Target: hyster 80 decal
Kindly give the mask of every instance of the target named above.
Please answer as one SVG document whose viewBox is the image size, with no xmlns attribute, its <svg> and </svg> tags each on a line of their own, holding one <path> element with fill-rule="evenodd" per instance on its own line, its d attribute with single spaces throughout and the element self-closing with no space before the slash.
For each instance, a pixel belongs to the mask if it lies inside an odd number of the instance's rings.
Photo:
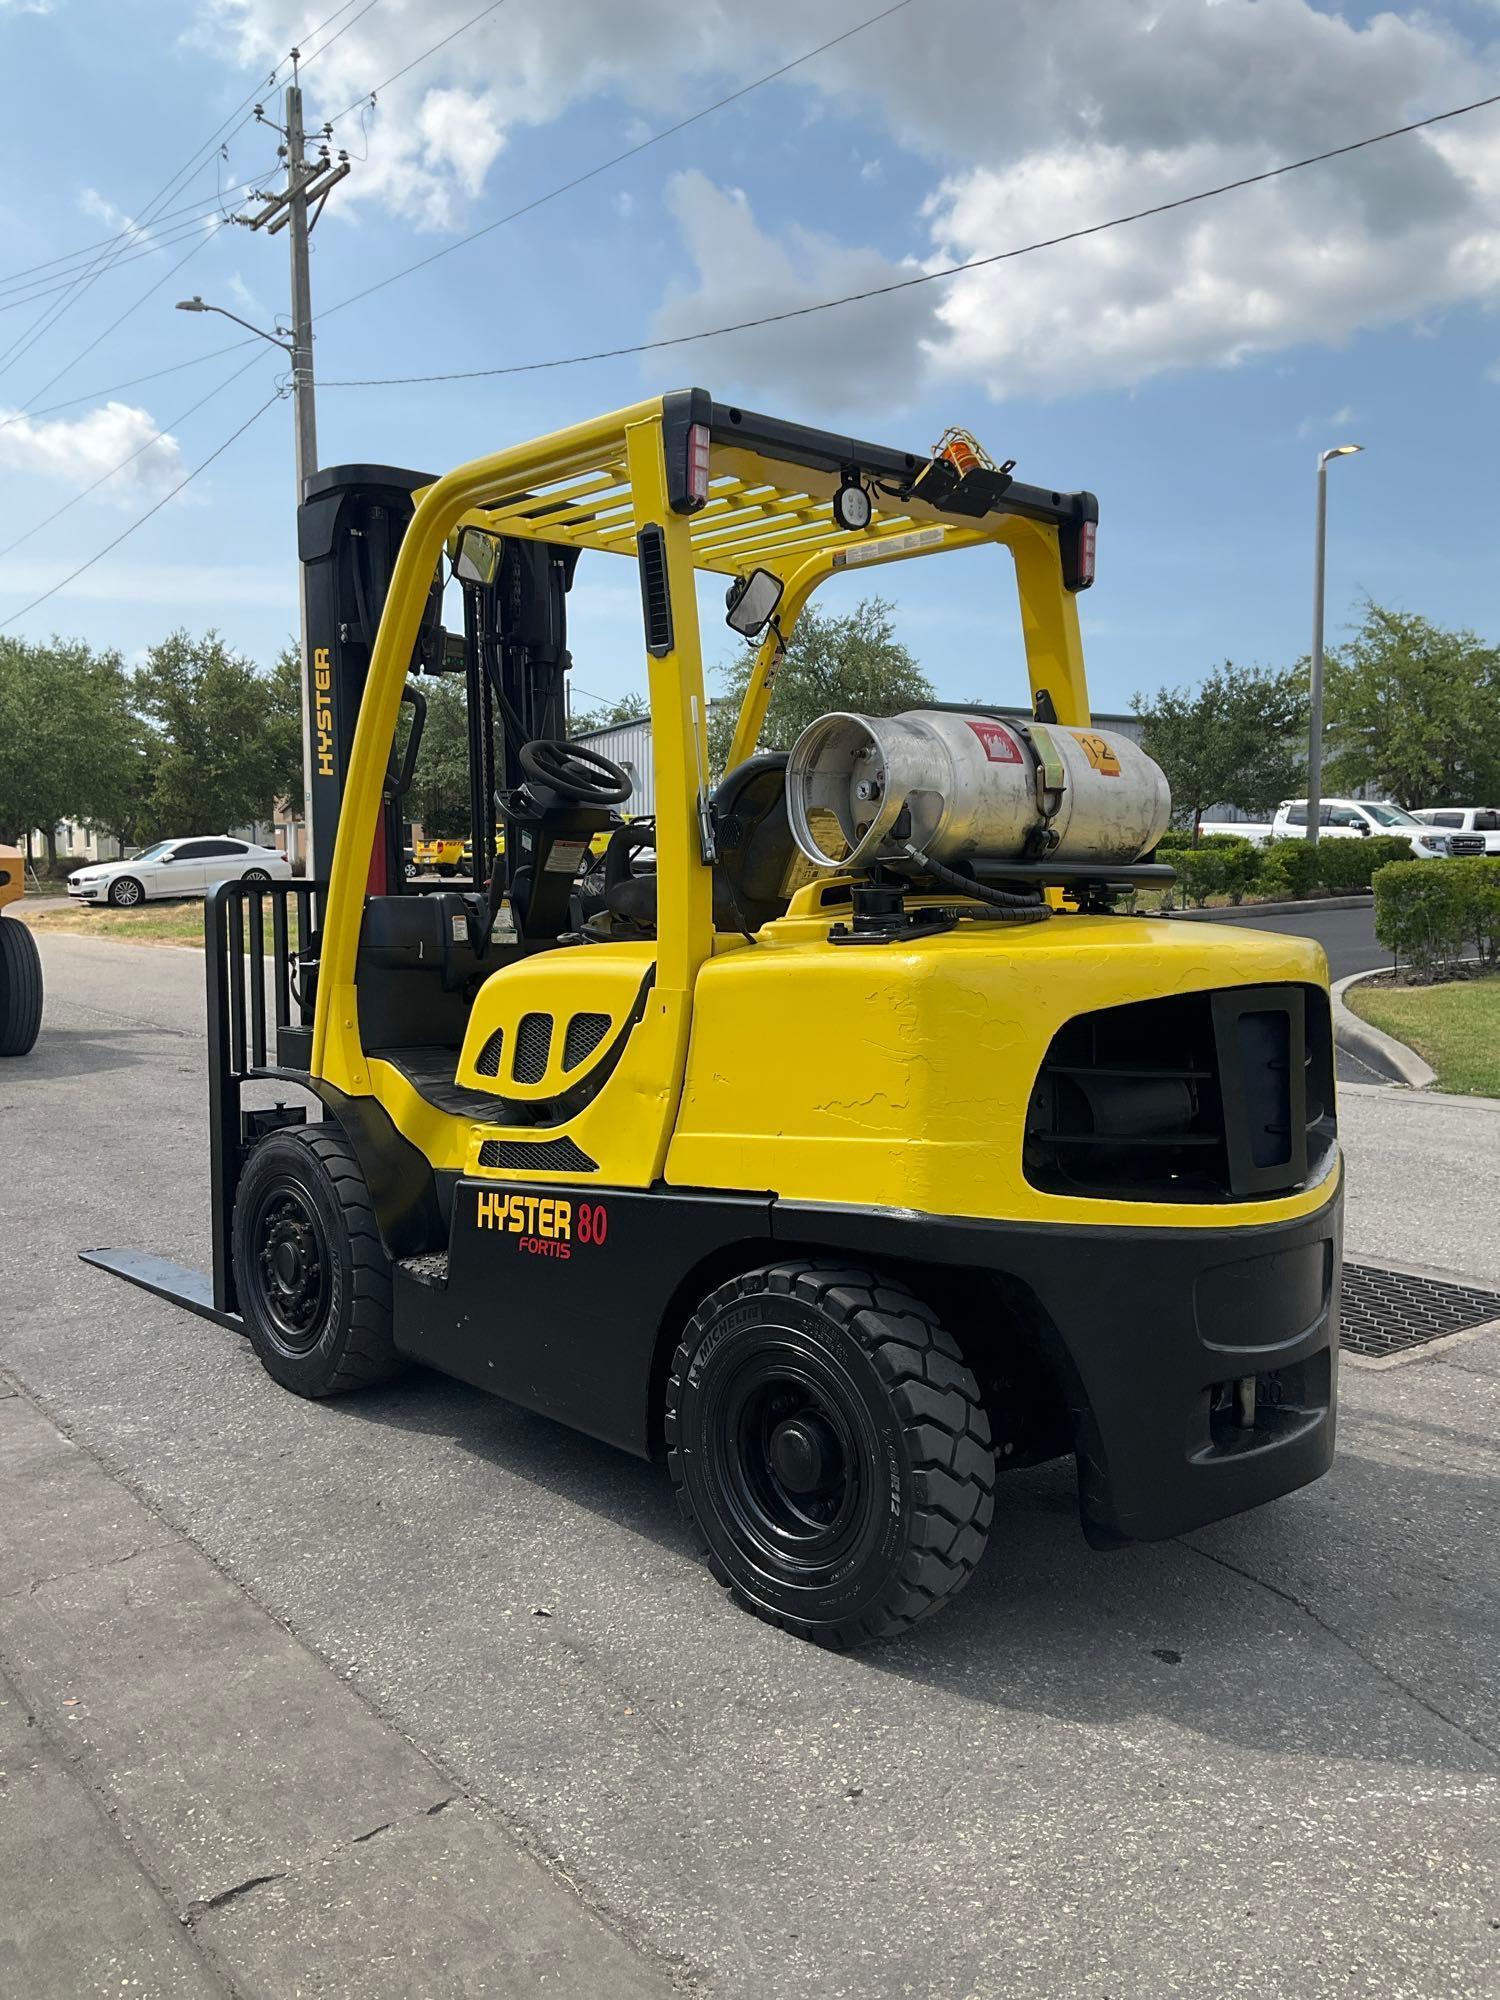
<svg viewBox="0 0 1500 2000">
<path fill-rule="evenodd" d="M 597 1247 L 604 1245 L 608 1232 L 608 1212 L 602 1204 L 572 1201 L 549 1195 L 481 1190 L 477 1194 L 476 1226 L 501 1231 L 517 1238 L 517 1249 L 524 1253 L 567 1260 L 574 1244 Z"/>
</svg>

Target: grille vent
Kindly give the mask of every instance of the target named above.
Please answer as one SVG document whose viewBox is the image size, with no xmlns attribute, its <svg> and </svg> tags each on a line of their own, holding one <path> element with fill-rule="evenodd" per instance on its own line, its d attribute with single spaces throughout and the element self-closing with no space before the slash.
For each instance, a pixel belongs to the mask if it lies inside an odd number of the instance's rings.
<svg viewBox="0 0 1500 2000">
<path fill-rule="evenodd" d="M 1265 1196 L 1290 1190 L 1316 1176 L 1334 1142 L 1331 1028 L 1327 998 L 1319 989 L 1289 985 L 1172 996 L 1075 1017 L 1059 1031 L 1043 1064 L 1029 1107 L 1025 1146 L 1026 1175 L 1033 1185 L 1058 1193 L 1104 1193 L 1116 1198 L 1196 1200 Z"/>
<path fill-rule="evenodd" d="M 541 1081 L 547 1071 L 553 1028 L 553 1016 L 545 1013 L 528 1013 L 522 1017 L 517 1032 L 512 1072 L 514 1081 L 521 1084 L 534 1084 Z"/>
<path fill-rule="evenodd" d="M 542 1141 L 486 1140 L 481 1146 L 478 1163 L 483 1167 L 538 1173 L 592 1173 L 598 1171 L 597 1164 L 568 1137 Z"/>
<path fill-rule="evenodd" d="M 504 1029 L 497 1029 L 488 1039 L 476 1060 L 475 1067 L 478 1074 L 493 1078 L 499 1076 L 504 1044 Z"/>
<path fill-rule="evenodd" d="M 636 538 L 647 649 L 653 656 L 662 657 L 672 651 L 674 634 L 664 533 L 660 526 L 653 523 L 642 526 Z"/>
<path fill-rule="evenodd" d="M 595 1051 L 608 1033 L 611 1022 L 610 1015 L 599 1013 L 580 1013 L 571 1017 L 565 1034 L 563 1064 L 564 1070 L 572 1070 Z"/>
</svg>

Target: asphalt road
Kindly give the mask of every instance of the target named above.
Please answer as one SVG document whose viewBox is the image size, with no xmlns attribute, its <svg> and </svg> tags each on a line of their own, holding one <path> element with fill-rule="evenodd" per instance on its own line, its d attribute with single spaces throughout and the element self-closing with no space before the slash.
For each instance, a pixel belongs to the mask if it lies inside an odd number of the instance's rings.
<svg viewBox="0 0 1500 2000">
<path fill-rule="evenodd" d="M 1494 1996 L 1497 1977 L 1500 1586 L 1495 1561 L 1500 1340 L 1491 1335 L 1386 1373 L 1345 1368 L 1340 1458 L 1318 1487 L 1182 1541 L 1097 1556 L 1079 1538 L 1069 1476 L 1057 1467 L 1011 1476 L 986 1563 L 953 1609 L 900 1644 L 850 1659 L 813 1650 L 732 1610 L 691 1554 L 661 1472 L 430 1374 L 322 1406 L 277 1390 L 240 1341 L 77 1263 L 81 1245 L 136 1244 L 199 1263 L 208 1247 L 200 958 L 61 936 L 47 939 L 48 1021 L 34 1057 L 0 1068 L 0 1358 L 52 1413 L 419 1745 L 488 1801 L 627 1937 L 684 1961 L 712 1995 L 792 1997 L 1269 1995 Z M 1500 1112 L 1356 1090 L 1344 1096 L 1352 1254 L 1438 1264 L 1500 1282 Z"/>
</svg>

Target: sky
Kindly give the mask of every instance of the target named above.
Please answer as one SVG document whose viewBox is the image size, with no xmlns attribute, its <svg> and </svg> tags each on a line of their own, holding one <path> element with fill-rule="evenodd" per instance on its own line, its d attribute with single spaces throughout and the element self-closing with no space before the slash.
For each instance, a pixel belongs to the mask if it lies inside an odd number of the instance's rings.
<svg viewBox="0 0 1500 2000">
<path fill-rule="evenodd" d="M 1137 691 L 1191 683 L 1218 661 L 1288 665 L 1309 646 L 1315 462 L 1325 445 L 1366 446 L 1330 469 L 1328 629 L 1335 642 L 1368 596 L 1500 639 L 1493 460 L 1500 404 L 1500 106 L 1180 211 L 837 310 L 657 352 L 472 381 L 348 387 L 378 378 L 512 367 L 696 332 L 909 278 L 1172 199 L 1500 91 L 1500 0 L 1383 7 L 1295 0 L 906 0 L 755 0 L 504 0 L 472 27 L 473 0 L 0 0 L 0 548 L 0 619 L 0 629 L 29 639 L 75 634 L 133 660 L 173 628 L 208 629 L 267 664 L 297 624 L 292 429 L 283 357 L 223 319 L 173 310 L 194 293 L 268 330 L 288 307 L 287 243 L 226 221 L 279 179 L 273 120 L 299 44 L 310 128 L 329 118 L 352 163 L 312 237 L 320 463 L 381 462 L 433 472 L 665 388 L 701 384 L 723 400 L 918 451 L 960 422 L 1032 484 L 1091 488 L 1100 498 L 1098 582 L 1080 602 L 1095 710 L 1123 709 Z M 1014 583 L 986 552 L 887 570 L 899 631 L 946 699 L 1025 697 Z M 620 559 L 584 556 L 570 631 L 578 704 L 644 689 L 638 587 Z M 222 446 L 222 455 L 116 548 L 37 609 L 5 621 L 120 535 Z M 731 636 L 705 625 L 706 658 L 728 658 Z"/>
</svg>

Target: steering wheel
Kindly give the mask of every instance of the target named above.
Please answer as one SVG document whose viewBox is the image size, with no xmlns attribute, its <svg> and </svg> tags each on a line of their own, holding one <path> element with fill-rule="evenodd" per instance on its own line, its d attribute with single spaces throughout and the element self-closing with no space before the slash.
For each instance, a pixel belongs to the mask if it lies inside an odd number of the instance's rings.
<svg viewBox="0 0 1500 2000">
<path fill-rule="evenodd" d="M 632 793 L 632 780 L 622 767 L 585 745 L 554 739 L 537 739 L 522 746 L 518 757 L 528 779 L 574 801 L 585 804 L 612 805 L 623 803 Z"/>
</svg>

